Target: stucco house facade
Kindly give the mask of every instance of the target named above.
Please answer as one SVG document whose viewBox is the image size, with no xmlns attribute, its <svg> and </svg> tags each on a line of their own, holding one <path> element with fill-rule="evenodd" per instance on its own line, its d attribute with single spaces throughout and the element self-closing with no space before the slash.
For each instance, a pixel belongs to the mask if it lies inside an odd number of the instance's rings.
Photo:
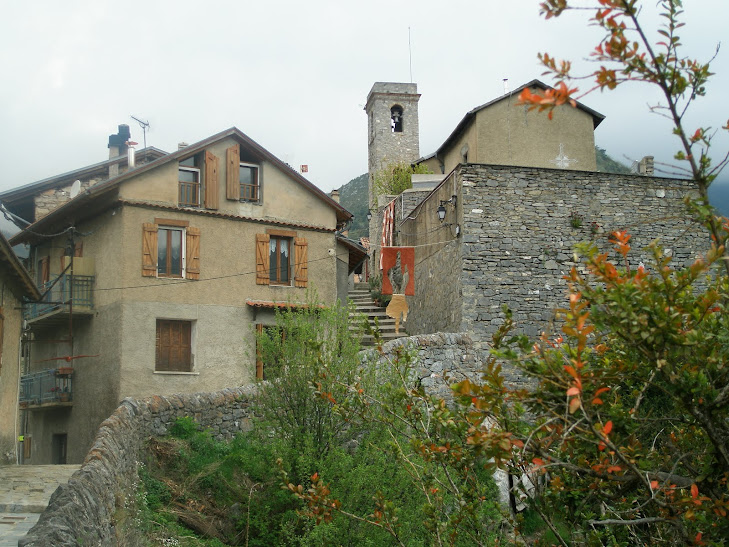
<svg viewBox="0 0 729 547">
<path fill-rule="evenodd" d="M 25 463 L 79 462 L 84 458 L 98 426 L 124 397 L 209 391 L 251 383 L 263 373 L 255 358 L 255 328 L 274 322 L 274 308 L 281 303 L 306 303 L 308 291 L 314 291 L 325 305 L 336 302 L 339 262 L 349 263 L 348 248 L 339 241 L 337 233 L 352 215 L 317 187 L 234 127 L 85 189 L 67 203 L 41 217 L 11 240 L 13 244 L 29 243 L 31 268 L 45 296 L 42 302 L 27 307 L 27 319 L 31 341 L 26 375 L 52 368 L 70 369 L 67 376 L 55 374 L 57 392 L 73 391 L 69 401 L 38 401 L 36 384 L 29 385 L 20 402 L 25 408 L 25 434 L 33 438 L 33 451 Z"/>
<path fill-rule="evenodd" d="M 20 414 L 17 402 L 20 383 L 21 366 L 22 306 L 23 301 L 30 299 L 37 300 L 40 294 L 30 275 L 18 259 L 4 236 L 0 233 L 0 465 L 17 463 L 23 445 L 17 440 L 20 436 Z"/>
<path fill-rule="evenodd" d="M 527 105 L 517 106 L 518 97 L 523 89 L 527 88 L 533 91 L 550 89 L 548 85 L 535 79 L 467 112 L 441 146 L 433 153 L 417 161 L 425 165 L 434 173 L 449 174 L 459 163 L 474 163 L 528 167 L 557 168 L 585 171 L 596 171 L 596 163 L 594 131 L 603 120 L 604 116 L 580 102 L 576 102 L 576 108 L 564 106 L 555 109 L 551 121 L 546 114 L 528 110 Z"/>
</svg>

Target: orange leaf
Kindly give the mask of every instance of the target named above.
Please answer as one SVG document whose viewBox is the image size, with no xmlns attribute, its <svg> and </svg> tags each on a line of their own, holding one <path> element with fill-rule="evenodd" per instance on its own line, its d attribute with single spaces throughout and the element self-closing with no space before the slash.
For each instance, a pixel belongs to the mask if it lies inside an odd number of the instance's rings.
<svg viewBox="0 0 729 547">
<path fill-rule="evenodd" d="M 692 498 L 696 499 L 697 498 L 699 493 L 698 487 L 694 482 L 691 487 L 691 492 Z"/>
<path fill-rule="evenodd" d="M 543 460 L 539 458 L 536 457 L 532 459 L 532 463 L 538 466 L 544 466 L 545 464 Z"/>
<path fill-rule="evenodd" d="M 580 391 L 577 387 L 571 387 L 566 391 L 567 396 L 570 396 L 579 395 Z"/>
<path fill-rule="evenodd" d="M 602 430 L 602 432 L 606 435 L 607 435 L 611 432 L 613 425 L 612 421 L 608 421 L 604 426 Z"/>
<path fill-rule="evenodd" d="M 580 408 L 581 404 L 580 397 L 576 397 L 572 399 L 571 400 L 569 404 L 569 410 L 570 414 L 572 414 L 577 410 Z"/>
<path fill-rule="evenodd" d="M 607 472 L 610 473 L 618 472 L 622 470 L 621 466 L 615 465 L 611 466 L 610 465 L 607 469 Z"/>
<path fill-rule="evenodd" d="M 652 480 L 650 484 L 651 484 L 651 488 L 655 490 L 659 488 L 659 482 L 656 480 Z"/>
</svg>

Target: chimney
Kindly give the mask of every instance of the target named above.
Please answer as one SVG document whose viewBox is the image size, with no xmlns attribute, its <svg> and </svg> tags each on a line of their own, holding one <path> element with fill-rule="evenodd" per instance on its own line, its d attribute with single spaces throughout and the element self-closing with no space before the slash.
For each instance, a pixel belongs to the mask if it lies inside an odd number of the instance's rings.
<svg viewBox="0 0 729 547">
<path fill-rule="evenodd" d="M 131 138 L 129 126 L 125 124 L 118 125 L 118 133 L 114 135 L 110 135 L 108 143 L 109 153 L 109 159 L 116 158 L 127 153 L 127 147 L 126 142 Z M 109 178 L 119 175 L 119 168 L 117 163 L 109 166 Z"/>
<path fill-rule="evenodd" d="M 330 196 L 332 200 L 339 204 L 340 202 L 340 198 L 339 191 L 337 188 L 330 193 Z"/>
<path fill-rule="evenodd" d="M 640 161 L 638 167 L 638 173 L 642 175 L 649 176 L 654 176 L 654 156 L 644 156 Z"/>
<path fill-rule="evenodd" d="M 138 143 L 131 141 L 127 141 L 127 165 L 128 169 L 133 169 L 135 166 L 135 147 Z"/>
</svg>

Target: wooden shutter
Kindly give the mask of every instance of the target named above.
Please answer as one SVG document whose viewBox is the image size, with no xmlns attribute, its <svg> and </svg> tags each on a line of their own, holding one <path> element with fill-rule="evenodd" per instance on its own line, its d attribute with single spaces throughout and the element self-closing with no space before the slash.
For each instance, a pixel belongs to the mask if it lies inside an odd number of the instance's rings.
<svg viewBox="0 0 729 547">
<path fill-rule="evenodd" d="M 295 259 L 295 272 L 294 279 L 296 287 L 307 287 L 308 279 L 308 244 L 305 238 L 300 238 L 294 238 L 295 246 L 294 261 Z"/>
<path fill-rule="evenodd" d="M 143 230 L 142 255 L 142 275 L 148 277 L 155 277 L 157 274 L 157 234 L 158 228 L 156 224 L 150 223 L 143 223 Z"/>
<path fill-rule="evenodd" d="M 200 229 L 195 227 L 188 227 L 186 231 L 186 271 L 185 276 L 187 279 L 198 280 L 200 273 Z"/>
<path fill-rule="evenodd" d="M 256 327 L 256 379 L 260 380 L 264 380 L 264 368 L 262 359 L 261 348 L 261 343 L 260 339 L 263 333 L 263 324 L 257 324 Z"/>
<path fill-rule="evenodd" d="M 239 145 L 237 144 L 227 149 L 226 154 L 226 197 L 230 200 L 240 200 L 239 166 L 240 162 L 240 154 Z"/>
<path fill-rule="evenodd" d="M 205 178 L 204 201 L 205 208 L 210 209 L 218 209 L 219 205 L 218 176 L 218 172 L 219 164 L 217 156 L 206 150 L 205 155 Z"/>
<path fill-rule="evenodd" d="M 157 320 L 156 353 L 156 361 L 155 370 L 160 371 L 174 371 L 187 372 L 191 371 L 191 323 L 187 321 L 165 320 Z"/>
<path fill-rule="evenodd" d="M 50 279 L 50 256 L 46 256 L 41 259 L 41 281 L 44 285 L 48 283 Z"/>
<path fill-rule="evenodd" d="M 256 234 L 256 283 L 259 285 L 269 285 L 270 281 L 270 267 L 269 244 L 270 239 L 268 234 Z"/>
</svg>

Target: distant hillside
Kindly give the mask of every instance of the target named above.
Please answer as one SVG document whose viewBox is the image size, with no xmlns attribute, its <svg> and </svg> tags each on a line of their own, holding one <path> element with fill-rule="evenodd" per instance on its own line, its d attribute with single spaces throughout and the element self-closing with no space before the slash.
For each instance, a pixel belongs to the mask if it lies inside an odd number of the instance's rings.
<svg viewBox="0 0 729 547">
<path fill-rule="evenodd" d="M 354 220 L 349 231 L 349 237 L 356 240 L 360 237 L 367 237 L 368 233 L 367 220 L 366 216 L 368 207 L 368 174 L 366 173 L 353 179 L 339 189 L 340 195 L 340 203 L 354 215 Z"/>
<path fill-rule="evenodd" d="M 729 217 L 729 177 L 725 176 L 713 182 L 709 189 L 709 198 L 711 203 L 722 216 Z"/>
<path fill-rule="evenodd" d="M 599 172 L 623 174 L 631 174 L 631 168 L 610 157 L 604 149 L 596 146 L 595 148 L 596 152 L 597 170 Z"/>
</svg>

